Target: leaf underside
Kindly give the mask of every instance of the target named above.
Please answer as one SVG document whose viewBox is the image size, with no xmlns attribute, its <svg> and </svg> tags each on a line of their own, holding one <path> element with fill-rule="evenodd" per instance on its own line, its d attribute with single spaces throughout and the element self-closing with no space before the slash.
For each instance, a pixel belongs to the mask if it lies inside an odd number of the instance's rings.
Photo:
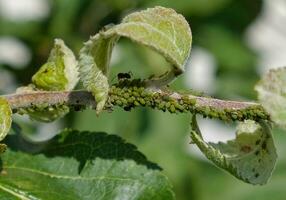
<svg viewBox="0 0 286 200">
<path fill-rule="evenodd" d="M 255 87 L 255 89 L 258 93 L 258 98 L 260 102 L 268 113 L 270 114 L 272 120 L 281 127 L 285 129 L 286 127 L 286 91 L 285 87 L 286 83 L 286 67 L 282 67 L 284 68 L 279 68 L 270 70 L 261 80 Z"/>
<path fill-rule="evenodd" d="M 10 149 L 1 157 L 0 190 L 0 199 L 7 200 L 25 199 L 30 200 L 35 199 L 56 200 L 85 200 L 102 199 L 106 200 L 121 199 L 138 199 L 142 200 L 155 199 L 162 200 L 167 199 L 175 199 L 170 184 L 165 176 L 159 171 L 159 167 L 147 160 L 145 156 L 138 151 L 135 146 L 127 143 L 117 136 L 104 133 L 84 132 L 65 130 L 48 143 L 40 146 L 29 144 L 26 149 L 14 146 L 15 142 L 20 140 L 14 136 L 9 136 L 7 140 Z M 29 155 L 31 149 L 42 149 Z"/>
<path fill-rule="evenodd" d="M 194 115 L 192 125 L 193 129 L 191 133 L 191 137 L 193 141 L 205 155 L 210 160 L 217 166 L 227 171 L 242 181 L 256 185 L 259 184 L 261 185 L 266 184 L 270 177 L 275 166 L 277 155 L 269 125 L 265 121 L 256 122 L 248 120 L 239 124 L 236 133 L 236 137 L 234 140 L 230 140 L 225 143 L 221 142 L 217 143 L 208 143 L 203 140 Z"/>
</svg>

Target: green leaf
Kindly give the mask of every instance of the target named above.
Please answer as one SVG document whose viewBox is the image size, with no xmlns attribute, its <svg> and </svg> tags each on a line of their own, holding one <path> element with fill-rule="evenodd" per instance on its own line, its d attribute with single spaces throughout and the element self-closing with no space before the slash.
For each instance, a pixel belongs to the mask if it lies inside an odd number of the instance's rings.
<svg viewBox="0 0 286 200">
<path fill-rule="evenodd" d="M 285 87 L 286 83 L 286 67 L 282 67 L 284 68 L 273 69 L 268 72 L 260 81 L 255 87 L 255 89 L 258 93 L 258 98 L 260 102 L 268 113 L 270 114 L 271 118 L 276 124 L 285 129 L 286 127 L 286 91 Z"/>
<path fill-rule="evenodd" d="M 191 32 L 189 25 L 185 19 L 182 15 L 178 14 L 172 9 L 165 8 L 161 7 L 157 7 L 134 13 L 127 16 L 123 19 L 122 23 L 108 30 L 105 34 L 109 34 L 115 32 L 119 35 L 129 38 L 140 44 L 142 44 L 152 48 L 160 53 L 176 68 L 180 71 L 184 71 L 184 67 L 190 54 L 191 48 L 192 37 Z"/>
<path fill-rule="evenodd" d="M 220 142 L 216 144 L 214 143 L 208 143 L 204 141 L 197 124 L 195 116 L 193 117 L 191 137 L 193 141 L 205 155 L 210 160 L 217 166 L 227 171 L 239 179 L 255 185 L 258 184 L 262 185 L 267 183 L 275 166 L 277 155 L 272 136 L 271 129 L 267 123 L 263 121 L 258 122 L 247 120 L 239 124 L 236 131 L 236 138 L 225 143 Z"/>
<path fill-rule="evenodd" d="M 153 8 L 138 12 L 133 13 L 125 17 L 120 24 L 111 26 L 92 37 L 84 46 L 80 53 L 80 59 L 79 63 L 80 67 L 80 73 L 81 79 L 85 88 L 93 93 L 98 103 L 97 108 L 97 113 L 102 110 L 107 99 L 109 86 L 108 81 L 109 64 L 113 47 L 120 37 L 125 37 L 133 41 L 151 48 L 164 56 L 166 60 L 172 64 L 172 69 L 153 81 L 150 82 L 155 85 L 166 84 L 172 81 L 177 76 L 183 72 L 191 50 L 192 37 L 190 28 L 187 22 L 183 16 L 177 13 L 172 9 L 160 7 Z"/>
<path fill-rule="evenodd" d="M 55 39 L 53 48 L 47 61 L 32 78 L 32 81 L 36 88 L 41 89 L 48 91 L 52 91 L 71 90 L 75 87 L 79 79 L 78 74 L 78 64 L 76 59 L 73 53 L 64 43 L 61 39 Z"/>
<path fill-rule="evenodd" d="M 15 199 L 23 198 L 21 199 L 69 200 L 118 199 L 143 199 L 156 199 L 161 200 L 175 199 L 170 184 L 165 176 L 159 171 L 159 167 L 147 160 L 145 156 L 138 151 L 135 146 L 127 143 L 117 136 L 104 133 L 84 132 L 66 130 L 46 144 L 33 145 L 28 143 L 23 144 L 23 139 L 20 140 L 15 134 L 7 138 L 7 143 L 10 149 L 2 157 L 2 171 L 0 175 L 0 200 Z M 16 146 L 22 140 L 22 147 Z M 34 151 L 32 155 L 30 151 Z M 43 149 L 39 151 L 36 149 Z"/>
<path fill-rule="evenodd" d="M 44 90 L 47 91 L 60 91 L 65 90 L 70 91 L 75 87 L 79 80 L 78 63 L 73 53 L 64 43 L 61 39 L 55 39 L 53 48 L 50 53 L 48 60 L 39 70 L 32 78 L 33 84 L 23 87 L 17 88 L 17 93 L 28 93 L 40 91 Z M 69 112 L 69 107 L 65 105 L 61 105 L 47 108 L 47 105 L 38 105 L 34 107 L 27 109 L 22 109 L 21 112 L 23 114 L 28 114 L 32 120 L 44 122 L 51 122 L 64 116 Z"/>
<path fill-rule="evenodd" d="M 0 141 L 1 141 L 5 138 L 9 131 L 11 126 L 12 120 L 12 111 L 10 106 L 8 102 L 5 98 L 0 97 Z"/>
</svg>

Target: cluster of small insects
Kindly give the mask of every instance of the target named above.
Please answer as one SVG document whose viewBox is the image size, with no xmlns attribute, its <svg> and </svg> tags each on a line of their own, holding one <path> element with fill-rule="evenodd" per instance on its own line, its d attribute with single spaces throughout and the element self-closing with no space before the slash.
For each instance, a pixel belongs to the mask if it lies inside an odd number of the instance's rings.
<svg viewBox="0 0 286 200">
<path fill-rule="evenodd" d="M 218 109 L 213 107 L 207 106 L 200 106 L 196 101 L 196 97 L 191 97 L 187 95 L 181 95 L 181 98 L 175 98 L 167 91 L 155 92 L 146 88 L 144 80 L 136 79 L 131 79 L 131 73 L 119 73 L 118 76 L 118 83 L 115 84 L 110 88 L 109 93 L 110 97 L 109 101 L 112 105 L 116 105 L 124 108 L 124 110 L 128 111 L 135 107 L 140 106 L 145 106 L 155 108 L 164 111 L 168 111 L 172 113 L 176 113 L 189 112 L 196 114 L 200 114 L 204 117 L 212 118 L 216 118 L 220 119 L 224 121 L 242 121 L 245 119 L 259 120 L 260 119 L 269 120 L 269 116 L 261 107 L 257 106 L 253 106 L 246 109 L 237 110 L 223 109 Z"/>
</svg>

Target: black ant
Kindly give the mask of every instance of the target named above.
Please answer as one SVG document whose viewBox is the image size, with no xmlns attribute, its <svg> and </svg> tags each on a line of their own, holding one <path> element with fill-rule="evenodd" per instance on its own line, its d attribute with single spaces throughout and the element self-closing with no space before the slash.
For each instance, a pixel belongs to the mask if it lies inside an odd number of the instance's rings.
<svg viewBox="0 0 286 200">
<path fill-rule="evenodd" d="M 117 76 L 118 81 L 119 80 L 126 79 L 130 79 L 132 75 L 132 73 L 130 72 L 126 73 L 118 73 Z"/>
</svg>

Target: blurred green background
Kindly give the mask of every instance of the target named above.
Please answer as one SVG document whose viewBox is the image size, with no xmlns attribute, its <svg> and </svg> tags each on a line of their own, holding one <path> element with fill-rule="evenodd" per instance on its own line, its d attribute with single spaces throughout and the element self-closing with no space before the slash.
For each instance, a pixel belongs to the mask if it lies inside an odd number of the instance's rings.
<svg viewBox="0 0 286 200">
<path fill-rule="evenodd" d="M 159 5 L 172 8 L 185 16 L 191 27 L 193 34 L 193 45 L 191 61 L 185 73 L 171 87 L 180 90 L 193 88 L 204 92 L 215 97 L 239 100 L 256 100 L 256 94 L 253 89 L 261 74 L 271 66 L 283 65 L 286 61 L 281 52 L 286 51 L 286 30 L 282 25 L 286 18 L 286 4 L 284 0 L 271 1 L 253 0 L 155 0 L 151 1 L 143 0 L 53 0 L 0 0 L 0 94 L 12 93 L 18 86 L 28 84 L 32 76 L 46 60 L 54 38 L 62 38 L 74 52 L 78 52 L 82 46 L 83 42 L 87 40 L 104 26 L 110 23 L 119 23 L 123 16 L 134 11 Z M 106 112 L 97 117 L 94 111 L 88 110 L 78 113 L 71 113 L 65 118 L 50 124 L 43 124 L 29 121 L 27 117 L 15 116 L 15 120 L 20 124 L 24 134 L 32 140 L 43 140 L 52 137 L 60 128 L 69 127 L 81 130 L 102 131 L 120 135 L 128 141 L 137 145 L 140 151 L 144 153 L 150 160 L 159 164 L 172 183 L 178 200 L 211 200 L 226 199 L 238 200 L 267 199 L 284 200 L 286 196 L 286 158 L 285 154 L 286 146 L 286 134 L 278 130 L 274 130 L 274 135 L 279 157 L 276 169 L 270 182 L 264 186 L 251 186 L 240 181 L 213 166 L 194 148 L 189 143 L 189 128 L 190 116 L 186 114 L 175 115 L 138 107 L 129 113 L 117 108 L 111 113 Z M 115 48 L 112 59 L 112 72 L 110 77 L 114 82 L 117 73 L 131 71 L 134 77 L 146 77 L 154 73 L 158 74 L 166 69 L 167 64 L 162 57 L 150 50 L 139 46 L 127 40 L 121 39 L 119 43 Z M 215 141 L 228 139 L 233 137 L 234 127 L 215 121 L 201 120 L 201 125 L 207 140 Z"/>
</svg>

